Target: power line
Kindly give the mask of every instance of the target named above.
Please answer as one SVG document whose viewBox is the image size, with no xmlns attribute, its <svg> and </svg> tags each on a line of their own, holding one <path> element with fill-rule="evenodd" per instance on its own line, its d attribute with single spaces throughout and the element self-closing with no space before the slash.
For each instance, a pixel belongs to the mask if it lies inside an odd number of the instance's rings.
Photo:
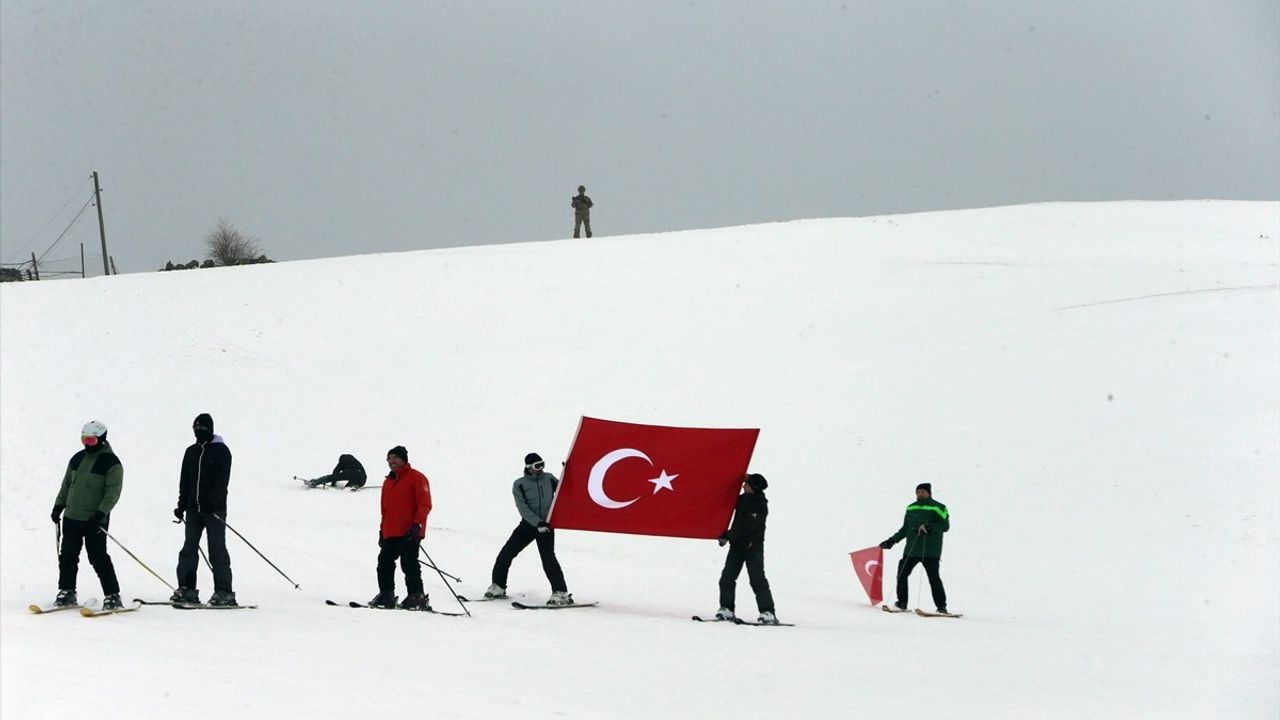
<svg viewBox="0 0 1280 720">
<path fill-rule="evenodd" d="M 26 252 L 36 241 L 44 231 L 82 192 L 84 188 L 88 183 L 90 179 L 86 179 L 67 200 L 31 238 L 22 248 L 18 250 L 15 254 L 21 254 Z"/>
<path fill-rule="evenodd" d="M 93 202 L 92 196 L 82 207 L 76 215 L 49 248 L 42 253 L 38 261 L 43 259 L 46 255 L 56 247 L 82 216 L 85 211 Z"/>
</svg>

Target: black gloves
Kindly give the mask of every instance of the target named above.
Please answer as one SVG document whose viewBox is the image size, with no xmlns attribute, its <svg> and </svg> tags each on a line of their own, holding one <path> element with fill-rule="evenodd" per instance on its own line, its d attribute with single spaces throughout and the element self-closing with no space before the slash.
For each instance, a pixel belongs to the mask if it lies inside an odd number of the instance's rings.
<svg viewBox="0 0 1280 720">
<path fill-rule="evenodd" d="M 552 530 L 546 522 L 539 522 L 537 526 L 537 531 L 540 533 L 547 533 Z"/>
<path fill-rule="evenodd" d="M 416 542 L 419 538 L 422 527 L 420 524 L 414 523 L 406 533 L 404 536 L 405 540 Z"/>
<path fill-rule="evenodd" d="M 894 544 L 893 540 L 888 539 L 879 543 L 879 547 L 883 549 L 890 549 Z"/>
<path fill-rule="evenodd" d="M 718 539 L 718 544 L 722 547 L 728 544 L 729 540 L 726 534 L 722 534 Z"/>
<path fill-rule="evenodd" d="M 61 505 L 55 505 L 53 508 L 50 516 L 53 523 L 55 524 L 59 524 L 61 520 L 61 516 L 65 506 Z"/>
<path fill-rule="evenodd" d="M 181 508 L 174 508 L 173 513 L 176 518 L 180 522 L 184 520 L 184 510 Z"/>
<path fill-rule="evenodd" d="M 96 511 L 87 519 L 90 524 L 101 526 L 105 526 L 107 517 L 106 513 L 100 511 Z"/>
</svg>

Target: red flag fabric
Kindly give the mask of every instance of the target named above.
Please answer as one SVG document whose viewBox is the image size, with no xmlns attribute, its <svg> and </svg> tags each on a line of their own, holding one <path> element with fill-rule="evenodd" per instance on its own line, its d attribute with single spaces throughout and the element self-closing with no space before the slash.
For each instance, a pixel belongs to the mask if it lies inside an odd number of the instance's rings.
<svg viewBox="0 0 1280 720">
<path fill-rule="evenodd" d="M 756 429 L 711 429 L 642 425 L 583 417 L 547 522 L 554 528 L 689 538 L 716 538 L 726 530 L 760 430 Z"/>
<path fill-rule="evenodd" d="M 879 605 L 883 600 L 883 549 L 878 546 L 867 548 L 849 553 L 857 576 L 867 594 L 872 605 Z"/>
</svg>

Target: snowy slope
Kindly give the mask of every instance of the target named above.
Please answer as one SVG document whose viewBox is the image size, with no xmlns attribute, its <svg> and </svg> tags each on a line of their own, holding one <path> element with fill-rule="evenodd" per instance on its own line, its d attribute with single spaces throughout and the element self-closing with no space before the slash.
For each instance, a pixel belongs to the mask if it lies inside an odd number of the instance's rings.
<svg viewBox="0 0 1280 720">
<path fill-rule="evenodd" d="M 815 220 L 717 230 L 388 254 L 248 267 L 2 286 L 0 301 L 0 716 L 8 718 L 153 718 L 214 713 L 237 718 L 465 717 L 506 718 L 882 717 L 933 711 L 957 718 L 1275 718 L 1280 703 L 1280 203 L 1190 202 L 1055 204 L 877 218 Z M 688 615 L 714 612 L 722 549 L 710 542 L 563 531 L 557 546 L 572 592 L 600 608 L 552 613 L 517 612 L 496 602 L 472 607 L 473 619 L 326 608 L 323 599 L 366 599 L 374 594 L 378 494 L 300 490 L 291 476 L 327 473 L 341 452 L 354 452 L 377 477 L 387 448 L 401 443 L 431 480 L 435 503 L 425 548 L 470 593 L 484 589 L 493 557 L 517 520 L 509 491 L 526 451 L 563 459 L 581 414 L 635 422 L 762 428 L 752 468 L 770 478 L 769 574 L 785 629 L 693 624 Z M 126 468 L 126 488 L 111 531 L 170 582 L 181 535 L 170 514 L 192 417 L 208 410 L 236 455 L 228 520 L 302 586 L 297 591 L 234 537 L 230 541 L 238 595 L 260 610 L 197 614 L 160 607 L 102 620 L 26 613 L 57 590 L 51 502 L 83 421 L 102 419 Z M 869 607 L 845 555 L 893 533 L 917 482 L 928 481 L 954 514 L 942 566 L 957 621 L 886 615 Z M 164 598 L 169 590 L 112 545 L 125 596 Z M 548 589 L 532 548 L 515 562 L 510 588 L 541 602 Z M 454 604 L 438 577 L 426 577 L 434 606 Z M 92 570 L 81 562 L 80 594 L 100 595 Z M 917 570 L 911 605 L 931 607 Z M 739 584 L 739 611 L 754 611 L 745 575 Z"/>
</svg>

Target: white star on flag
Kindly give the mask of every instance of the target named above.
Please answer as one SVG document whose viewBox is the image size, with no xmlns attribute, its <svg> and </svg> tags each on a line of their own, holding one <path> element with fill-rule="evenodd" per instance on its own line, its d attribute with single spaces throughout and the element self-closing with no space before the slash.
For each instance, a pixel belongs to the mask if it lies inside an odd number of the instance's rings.
<svg viewBox="0 0 1280 720">
<path fill-rule="evenodd" d="M 674 475 L 668 475 L 663 469 L 657 478 L 647 480 L 655 485 L 653 494 L 657 494 L 662 489 L 674 491 L 671 483 L 678 477 L 678 474 Z"/>
</svg>

